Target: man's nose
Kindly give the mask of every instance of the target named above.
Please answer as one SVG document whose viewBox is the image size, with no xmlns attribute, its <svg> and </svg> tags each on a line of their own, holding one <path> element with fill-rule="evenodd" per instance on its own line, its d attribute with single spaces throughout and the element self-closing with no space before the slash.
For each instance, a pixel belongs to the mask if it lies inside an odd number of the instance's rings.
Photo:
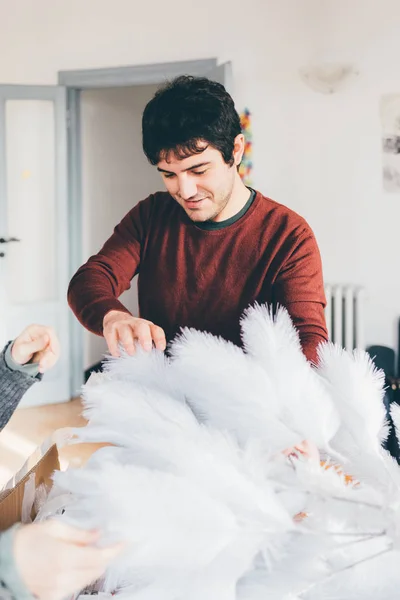
<svg viewBox="0 0 400 600">
<path fill-rule="evenodd" d="M 187 200 L 197 195 L 197 186 L 194 180 L 190 177 L 185 174 L 179 179 L 179 195 L 182 199 Z"/>
</svg>

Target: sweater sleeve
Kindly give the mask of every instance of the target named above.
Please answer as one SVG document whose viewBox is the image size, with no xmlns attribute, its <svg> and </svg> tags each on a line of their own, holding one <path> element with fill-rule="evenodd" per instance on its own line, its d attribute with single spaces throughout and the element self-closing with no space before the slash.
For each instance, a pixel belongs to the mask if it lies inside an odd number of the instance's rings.
<svg viewBox="0 0 400 600">
<path fill-rule="evenodd" d="M 279 272 L 274 288 L 274 303 L 282 305 L 286 307 L 298 332 L 304 353 L 309 361 L 317 362 L 317 348 L 320 343 L 328 340 L 328 336 L 324 311 L 326 304 L 324 288 L 321 258 L 317 243 L 311 230 L 307 228 L 297 239 L 291 252 Z"/>
<path fill-rule="evenodd" d="M 6 349 L 4 357 L 6 365 L 12 370 L 21 372 L 25 374 L 35 378 L 39 376 L 39 363 L 31 363 L 31 362 L 22 365 L 18 363 L 13 359 L 12 355 L 12 351 L 13 343 L 10 343 Z"/>
<path fill-rule="evenodd" d="M 68 301 L 72 310 L 82 325 L 90 331 L 101 336 L 103 332 L 103 318 L 110 310 L 117 310 L 129 313 L 125 306 L 118 300 L 119 296 L 130 287 L 131 280 L 139 271 L 142 248 L 145 235 L 144 226 L 147 199 L 134 207 L 115 228 L 113 234 L 106 242 L 99 253 L 91 257 L 76 273 L 71 280 L 68 291 Z"/>
<path fill-rule="evenodd" d="M 24 371 L 10 368 L 6 360 L 6 355 L 9 343 L 0 354 L 0 430 L 6 425 L 19 403 L 26 391 L 37 381 L 41 379 L 40 375 L 35 377 Z"/>
</svg>

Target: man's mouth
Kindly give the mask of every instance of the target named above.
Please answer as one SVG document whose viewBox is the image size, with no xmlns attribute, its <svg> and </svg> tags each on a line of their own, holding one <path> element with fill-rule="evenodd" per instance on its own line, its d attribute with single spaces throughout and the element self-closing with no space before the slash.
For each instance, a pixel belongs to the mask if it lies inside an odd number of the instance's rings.
<svg viewBox="0 0 400 600">
<path fill-rule="evenodd" d="M 185 205 L 189 206 L 195 206 L 200 203 L 208 199 L 205 197 L 203 198 L 202 198 L 194 200 L 185 200 Z"/>
</svg>

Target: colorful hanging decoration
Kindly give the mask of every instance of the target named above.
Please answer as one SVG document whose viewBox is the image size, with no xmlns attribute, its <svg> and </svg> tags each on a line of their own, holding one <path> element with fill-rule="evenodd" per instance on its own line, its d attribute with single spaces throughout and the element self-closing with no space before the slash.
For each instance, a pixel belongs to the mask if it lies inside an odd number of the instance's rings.
<svg viewBox="0 0 400 600">
<path fill-rule="evenodd" d="M 252 160 L 252 140 L 251 119 L 251 115 L 250 110 L 246 108 L 240 115 L 240 120 L 242 129 L 245 139 L 245 147 L 243 156 L 241 164 L 239 168 L 239 174 L 246 186 L 252 186 L 252 177 L 251 177 L 253 165 Z"/>
</svg>

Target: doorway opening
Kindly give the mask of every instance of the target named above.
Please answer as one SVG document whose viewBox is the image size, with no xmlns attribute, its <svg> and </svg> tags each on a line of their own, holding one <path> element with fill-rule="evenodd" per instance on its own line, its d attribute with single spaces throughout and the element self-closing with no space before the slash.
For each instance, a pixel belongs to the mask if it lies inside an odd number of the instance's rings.
<svg viewBox="0 0 400 600">
<path fill-rule="evenodd" d="M 93 254 L 97 252 L 112 233 L 113 229 L 133 206 L 150 194 L 163 188 L 162 182 L 155 168 L 148 164 L 141 147 L 141 118 L 144 107 L 159 86 L 168 80 L 180 75 L 206 76 L 221 83 L 231 92 L 231 63 L 217 65 L 217 59 L 200 60 L 85 71 L 65 71 L 59 73 L 59 84 L 67 88 L 68 115 L 69 213 L 70 276 Z M 70 318 L 70 332 L 71 396 L 77 394 L 90 368 L 101 360 L 107 351 L 105 340 L 86 331 L 71 313 Z M 137 282 L 133 280 L 130 289 L 121 296 L 121 301 L 134 315 L 138 315 L 137 298 Z"/>
</svg>

